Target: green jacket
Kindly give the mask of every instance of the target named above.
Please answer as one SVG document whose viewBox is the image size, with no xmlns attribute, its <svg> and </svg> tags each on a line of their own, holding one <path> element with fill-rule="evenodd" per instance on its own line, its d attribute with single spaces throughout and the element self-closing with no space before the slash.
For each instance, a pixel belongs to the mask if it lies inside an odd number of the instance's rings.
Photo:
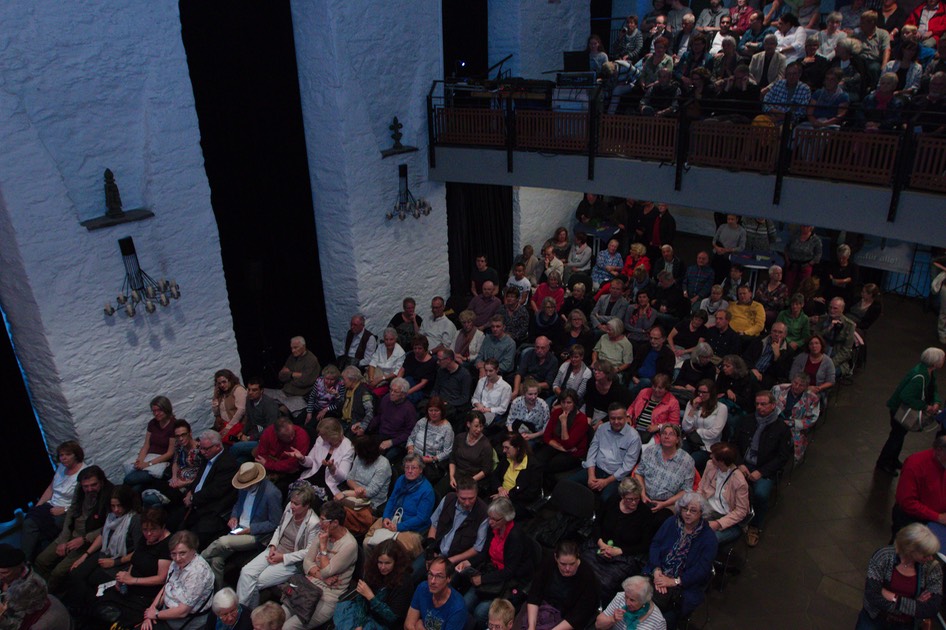
<svg viewBox="0 0 946 630">
<path fill-rule="evenodd" d="M 888 408 L 894 411 L 904 404 L 915 410 L 920 410 L 930 404 L 943 402 L 938 395 L 936 380 L 934 376 L 929 373 L 927 366 L 918 362 L 899 384 L 887 404 Z"/>
</svg>

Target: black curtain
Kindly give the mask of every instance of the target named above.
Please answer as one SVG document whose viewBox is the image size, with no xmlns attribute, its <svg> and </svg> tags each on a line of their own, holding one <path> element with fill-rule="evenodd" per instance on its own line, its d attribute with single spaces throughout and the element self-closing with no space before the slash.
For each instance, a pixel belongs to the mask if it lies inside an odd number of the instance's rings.
<svg viewBox="0 0 946 630">
<path fill-rule="evenodd" d="M 211 199 L 219 230 L 224 271 L 244 377 L 263 375 L 270 383 L 288 355 L 290 337 L 301 334 L 323 363 L 332 357 L 324 300 L 308 169 L 289 0 L 179 0 L 182 34 L 194 93 Z"/>
<path fill-rule="evenodd" d="M 501 282 L 507 275 L 513 259 L 513 209 L 512 188 L 508 186 L 455 183 L 446 183 L 446 196 L 448 231 L 449 266 L 451 295 L 454 308 L 462 308 L 470 298 L 471 271 L 474 267 L 476 254 L 485 254 L 489 265 L 498 271 Z"/>
</svg>

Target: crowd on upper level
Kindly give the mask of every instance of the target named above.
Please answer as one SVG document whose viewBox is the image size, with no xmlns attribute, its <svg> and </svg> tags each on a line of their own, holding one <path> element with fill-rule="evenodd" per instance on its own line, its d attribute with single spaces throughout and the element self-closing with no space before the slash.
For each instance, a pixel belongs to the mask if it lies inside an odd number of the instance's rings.
<svg viewBox="0 0 946 630">
<path fill-rule="evenodd" d="M 697 16 L 688 8 L 686 0 L 653 0 L 653 10 L 642 18 L 630 14 L 606 53 L 599 35 L 588 38 L 589 68 L 599 74 L 608 113 L 636 113 L 659 116 L 674 116 L 681 112 L 691 119 L 778 125 L 789 114 L 794 122 L 817 128 L 850 127 L 869 130 L 912 129 L 940 133 L 946 130 L 946 42 L 942 37 L 946 24 L 946 9 L 940 0 L 924 0 L 909 13 L 892 0 L 867 2 L 858 0 L 835 9 L 833 1 L 798 1 L 775 0 L 761 7 L 745 0 L 738 0 L 728 9 L 715 0 Z"/>
<path fill-rule="evenodd" d="M 409 297 L 376 336 L 355 313 L 340 354 L 325 367 L 297 336 L 272 388 L 223 368 L 215 373 L 209 402 L 214 428 L 197 433 L 164 396 L 154 397 L 140 450 L 129 455 L 121 484 L 115 486 L 74 441 L 59 445 L 56 476 L 24 520 L 20 549 L 0 544 L 0 629 L 61 628 L 69 616 L 87 628 L 405 628 L 409 630 L 479 628 L 680 628 L 704 599 L 717 555 L 745 536 L 748 546 L 760 545 L 773 494 L 785 469 L 803 462 L 812 431 L 825 414 L 831 390 L 854 378 L 859 352 L 883 313 L 880 292 L 850 259 L 859 242 L 826 244 L 811 226 L 799 226 L 781 246 L 772 221 L 722 215 L 712 241 L 688 263 L 675 252 L 676 222 L 666 204 L 586 195 L 576 209 L 574 228 L 558 227 L 538 250 L 527 245 L 507 273 L 476 255 L 463 311 L 448 314 L 444 298 L 434 297 L 426 314 Z M 946 437 L 902 463 L 903 408 L 939 413 L 934 372 L 943 366 L 944 351 L 930 347 L 890 398 L 891 434 L 877 463 L 880 474 L 901 475 L 893 518 L 896 544 L 875 553 L 868 571 L 861 628 L 884 628 L 931 616 L 941 603 L 942 573 L 930 557 L 940 546 L 930 527 L 946 519 L 946 498 L 940 486 L 946 466 Z M 783 260 L 760 275 L 739 263 L 747 250 Z M 585 230 L 592 221 L 614 226 L 599 252 Z M 570 517 L 568 505 L 587 500 L 596 518 Z"/>
</svg>

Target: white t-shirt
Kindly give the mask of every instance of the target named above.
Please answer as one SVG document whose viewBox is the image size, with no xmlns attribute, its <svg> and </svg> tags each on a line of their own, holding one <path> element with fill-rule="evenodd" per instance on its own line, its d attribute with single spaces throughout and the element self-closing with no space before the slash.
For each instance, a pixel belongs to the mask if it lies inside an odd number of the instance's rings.
<svg viewBox="0 0 946 630">
<path fill-rule="evenodd" d="M 74 474 L 70 475 L 66 474 L 66 468 L 61 463 L 57 466 L 52 483 L 52 495 L 49 502 L 53 507 L 68 508 L 71 504 L 74 497 L 77 485 L 77 476 L 87 465 L 83 463 L 80 467 Z"/>
</svg>

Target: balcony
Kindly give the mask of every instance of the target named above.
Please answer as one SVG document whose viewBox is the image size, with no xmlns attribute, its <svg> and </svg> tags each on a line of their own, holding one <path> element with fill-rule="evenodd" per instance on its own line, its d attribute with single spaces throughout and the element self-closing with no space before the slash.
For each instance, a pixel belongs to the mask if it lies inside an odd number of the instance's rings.
<svg viewBox="0 0 946 630">
<path fill-rule="evenodd" d="M 428 96 L 429 159 L 431 179 L 542 187 L 659 199 L 676 204 L 717 211 L 744 213 L 792 222 L 808 222 L 828 228 L 851 230 L 937 246 L 946 240 L 946 222 L 942 221 L 946 183 L 946 138 L 904 130 L 895 133 L 777 127 L 688 120 L 684 117 L 662 118 L 607 114 L 587 104 L 596 100 L 594 90 L 577 91 L 582 98 L 561 99 L 547 87 L 544 98 L 522 86 L 513 91 L 480 91 L 476 99 L 436 81 Z"/>
</svg>

